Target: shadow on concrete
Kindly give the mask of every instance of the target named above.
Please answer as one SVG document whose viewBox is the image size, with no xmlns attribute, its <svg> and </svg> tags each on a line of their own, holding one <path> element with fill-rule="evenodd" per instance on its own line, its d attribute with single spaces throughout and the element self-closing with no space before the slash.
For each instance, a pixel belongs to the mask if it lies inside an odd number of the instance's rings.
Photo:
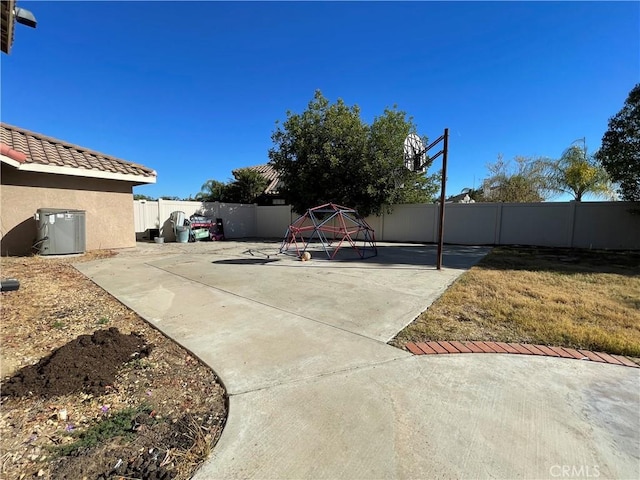
<svg viewBox="0 0 640 480">
<path fill-rule="evenodd" d="M 225 265 L 255 265 L 266 264 L 280 261 L 279 259 L 259 258 L 243 258 L 241 259 L 234 259 L 218 260 L 210 262 L 214 264 Z"/>
<path fill-rule="evenodd" d="M 314 244 L 308 250 L 312 255 L 312 261 L 317 263 L 324 262 L 334 267 L 351 268 L 378 266 L 389 268 L 397 265 L 428 268 L 435 268 L 437 257 L 437 245 L 425 244 L 394 244 L 377 245 L 377 256 L 368 256 L 373 253 L 368 248 L 365 254 L 369 257 L 362 259 L 350 246 L 342 247 L 331 261 L 320 244 Z M 490 247 L 462 246 L 446 245 L 443 251 L 443 268 L 468 269 L 479 261 L 490 251 Z M 296 258 L 296 250 L 292 248 L 280 254 Z M 329 253 L 333 255 L 333 249 L 329 249 Z"/>
</svg>

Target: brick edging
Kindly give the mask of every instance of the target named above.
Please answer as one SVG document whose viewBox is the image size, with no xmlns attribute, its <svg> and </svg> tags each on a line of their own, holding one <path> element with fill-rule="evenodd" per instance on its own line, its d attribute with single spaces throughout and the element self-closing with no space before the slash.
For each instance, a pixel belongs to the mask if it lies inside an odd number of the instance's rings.
<svg viewBox="0 0 640 480">
<path fill-rule="evenodd" d="M 406 349 L 415 355 L 453 354 L 458 353 L 501 353 L 546 356 L 583 360 L 625 366 L 635 368 L 640 368 L 640 366 L 625 356 L 609 354 L 602 352 L 595 352 L 584 350 L 578 350 L 565 347 L 550 347 L 542 345 L 535 345 L 520 343 L 488 342 L 480 341 L 431 341 L 429 342 L 409 342 L 405 345 Z"/>
</svg>

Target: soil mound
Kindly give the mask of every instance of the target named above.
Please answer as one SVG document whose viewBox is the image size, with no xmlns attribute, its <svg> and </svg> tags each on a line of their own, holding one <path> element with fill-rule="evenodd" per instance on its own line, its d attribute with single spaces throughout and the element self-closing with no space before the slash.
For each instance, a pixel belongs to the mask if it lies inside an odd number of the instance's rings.
<svg viewBox="0 0 640 480">
<path fill-rule="evenodd" d="M 106 330 L 100 330 L 90 335 L 82 335 L 43 358 L 36 364 L 25 367 L 4 382 L 0 394 L 4 396 L 22 397 L 30 395 L 48 398 L 48 397 L 81 392 L 97 395 L 104 393 L 105 387 L 113 384 L 117 372 L 125 363 L 137 358 L 147 357 L 153 347 L 147 344 L 143 337 L 137 334 L 124 335 L 117 328 L 113 327 Z"/>
</svg>

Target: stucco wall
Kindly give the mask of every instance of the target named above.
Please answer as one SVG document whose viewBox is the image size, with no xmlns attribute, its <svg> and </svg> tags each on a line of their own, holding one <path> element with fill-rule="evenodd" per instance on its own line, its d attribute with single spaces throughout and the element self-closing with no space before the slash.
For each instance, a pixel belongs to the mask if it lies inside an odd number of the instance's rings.
<svg viewBox="0 0 640 480">
<path fill-rule="evenodd" d="M 131 207 L 133 199 L 132 190 L 133 184 L 128 182 L 27 172 L 21 172 L 2 163 L 0 192 L 1 210 L 0 215 L 1 255 L 21 255 L 31 253 L 36 234 L 35 212 L 40 208 L 57 208 L 86 210 L 86 251 L 110 248 L 135 247 L 134 214 Z"/>
</svg>

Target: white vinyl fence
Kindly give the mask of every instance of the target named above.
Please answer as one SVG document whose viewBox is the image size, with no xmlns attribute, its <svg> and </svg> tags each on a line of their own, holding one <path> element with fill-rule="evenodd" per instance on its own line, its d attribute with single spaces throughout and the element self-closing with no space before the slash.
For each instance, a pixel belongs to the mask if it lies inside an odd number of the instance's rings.
<svg viewBox="0 0 640 480">
<path fill-rule="evenodd" d="M 187 218 L 194 214 L 205 216 L 214 219 L 220 218 L 223 222 L 225 237 L 229 239 L 255 237 L 257 229 L 256 205 L 250 204 L 229 204 L 217 202 L 210 203 L 202 202 L 174 201 L 164 200 L 152 201 L 134 200 L 134 218 L 137 237 L 150 229 L 159 229 L 161 235 L 170 241 L 175 239 L 170 219 L 171 212 L 180 211 L 184 212 Z"/>
<path fill-rule="evenodd" d="M 552 203 L 498 203 L 446 204 L 444 242 L 452 244 L 477 245 L 508 245 L 512 244 L 567 247 L 617 249 L 640 249 L 640 202 L 556 202 Z M 168 218 L 173 211 L 183 211 L 187 217 L 195 213 L 222 219 L 226 237 L 230 239 L 252 237 L 282 239 L 289 225 L 298 217 L 289 206 L 261 206 L 241 204 L 186 202 L 161 200 L 157 201 L 134 201 L 135 226 L 138 234 L 152 228 L 160 228 L 169 239 L 173 238 Z M 439 206 L 432 204 L 396 205 L 391 214 L 368 217 L 367 222 L 374 228 L 377 241 L 437 243 Z"/>
</svg>

